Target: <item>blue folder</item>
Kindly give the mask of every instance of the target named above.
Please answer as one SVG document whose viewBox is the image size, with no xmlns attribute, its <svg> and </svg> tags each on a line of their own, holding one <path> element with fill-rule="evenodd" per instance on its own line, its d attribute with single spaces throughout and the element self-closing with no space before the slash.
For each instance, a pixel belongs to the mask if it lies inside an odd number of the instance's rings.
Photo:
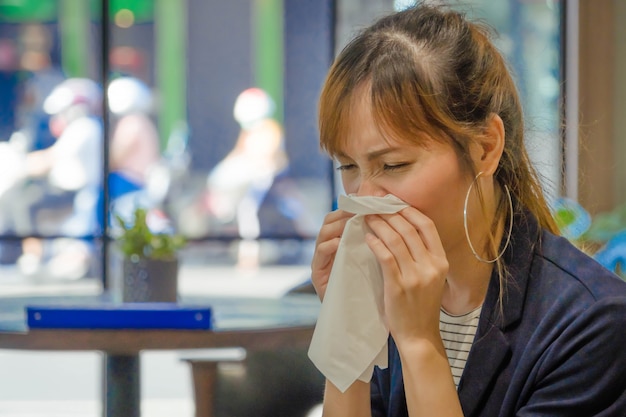
<svg viewBox="0 0 626 417">
<path fill-rule="evenodd" d="M 28 327 L 32 329 L 172 329 L 188 329 L 207 330 L 212 328 L 212 311 L 210 307 L 182 306 L 176 303 L 124 303 L 120 304 L 108 303 L 93 305 L 30 305 L 25 307 Z"/>
</svg>

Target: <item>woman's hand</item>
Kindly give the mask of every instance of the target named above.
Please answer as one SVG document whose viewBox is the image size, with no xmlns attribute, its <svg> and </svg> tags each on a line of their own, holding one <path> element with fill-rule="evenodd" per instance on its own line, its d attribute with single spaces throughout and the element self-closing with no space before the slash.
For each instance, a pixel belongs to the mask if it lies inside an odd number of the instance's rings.
<svg viewBox="0 0 626 417">
<path fill-rule="evenodd" d="M 384 299 L 386 323 L 399 348 L 406 342 L 427 341 L 437 346 L 442 344 L 439 333 L 439 317 L 441 302 L 448 270 L 448 261 L 439 236 L 433 221 L 413 207 L 409 207 L 395 214 L 369 215 L 366 220 L 373 233 L 366 235 L 366 240 L 381 266 L 384 279 Z"/>
<path fill-rule="evenodd" d="M 311 280 L 318 295 L 322 301 L 323 299 L 332 267 L 339 244 L 342 235 L 347 221 L 354 215 L 341 210 L 336 210 L 326 215 L 316 241 L 315 250 L 312 260 L 311 267 L 312 271 Z"/>
</svg>

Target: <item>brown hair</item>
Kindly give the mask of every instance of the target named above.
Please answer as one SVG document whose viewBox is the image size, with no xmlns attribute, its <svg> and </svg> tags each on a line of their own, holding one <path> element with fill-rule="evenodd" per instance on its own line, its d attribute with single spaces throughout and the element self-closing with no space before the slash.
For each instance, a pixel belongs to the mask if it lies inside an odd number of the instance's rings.
<svg viewBox="0 0 626 417">
<path fill-rule="evenodd" d="M 470 143 L 482 135 L 491 114 L 498 114 L 503 121 L 505 132 L 505 147 L 494 177 L 502 188 L 505 184 L 521 207 L 528 209 L 538 220 L 541 226 L 557 234 L 558 230 L 548 207 L 536 172 L 532 166 L 524 145 L 523 113 L 517 91 L 504 59 L 490 40 L 490 31 L 487 26 L 470 22 L 462 13 L 441 7 L 421 4 L 411 8 L 382 18 L 351 41 L 338 56 L 330 70 L 321 94 L 319 109 L 320 146 L 333 157 L 341 152 L 349 125 L 349 113 L 355 90 L 368 86 L 372 104 L 372 113 L 379 128 L 395 138 L 413 142 L 426 136 L 435 140 L 448 141 L 456 150 L 462 165 L 476 175 L 468 150 Z M 509 214 L 508 198 L 501 192 L 501 201 L 496 212 L 495 226 Z"/>
</svg>

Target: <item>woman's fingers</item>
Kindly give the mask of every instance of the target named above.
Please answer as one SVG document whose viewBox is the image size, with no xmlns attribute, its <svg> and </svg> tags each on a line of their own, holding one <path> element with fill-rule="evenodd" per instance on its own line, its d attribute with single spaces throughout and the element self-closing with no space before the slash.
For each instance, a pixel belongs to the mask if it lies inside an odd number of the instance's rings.
<svg viewBox="0 0 626 417">
<path fill-rule="evenodd" d="M 406 229 L 403 234 L 394 228 L 384 216 L 380 215 L 374 215 L 367 218 L 367 223 L 378 240 L 374 239 L 368 238 L 368 243 L 376 256 L 383 270 L 388 269 L 391 273 L 396 269 L 400 271 L 403 263 L 412 263 L 419 257 L 418 252 L 423 252 L 425 249 L 418 249 L 410 250 L 406 239 L 412 240 L 412 246 L 421 245 L 418 238 L 408 236 L 411 234 L 416 235 L 415 229 L 411 230 Z"/>
<path fill-rule="evenodd" d="M 341 210 L 337 210 L 327 214 L 324 219 L 322 226 L 316 240 L 316 246 L 323 242 L 337 237 L 341 237 L 346 223 L 353 215 L 353 214 Z"/>
<path fill-rule="evenodd" d="M 403 214 L 398 213 L 368 216 L 367 221 L 374 234 L 377 236 L 394 255 L 399 263 L 410 262 L 416 262 L 429 255 L 429 246 L 434 245 L 430 241 L 439 239 L 436 230 L 424 227 L 421 223 L 426 224 L 431 221 L 414 209 L 411 209 L 417 214 L 408 218 Z M 434 231 L 436 236 L 433 238 L 426 236 Z"/>
<path fill-rule="evenodd" d="M 390 230 L 385 230 L 384 226 L 379 226 L 379 234 L 377 236 L 388 242 L 392 247 L 405 245 L 410 253 L 413 260 L 417 261 L 427 254 L 445 257 L 445 252 L 437 230 L 432 220 L 414 208 L 409 207 L 396 214 L 379 215 L 378 225 L 387 225 Z M 377 224 L 377 218 L 373 216 L 368 224 L 372 227 Z"/>
<path fill-rule="evenodd" d="M 385 314 L 390 331 L 397 340 L 409 337 L 430 337 L 437 334 L 439 309 L 448 268 L 447 259 L 435 227 L 431 220 L 414 208 L 407 208 L 399 213 L 387 215 L 372 215 L 367 217 L 367 223 L 373 232 L 365 236 L 367 243 L 380 264 L 384 279 Z"/>
<path fill-rule="evenodd" d="M 346 223 L 354 215 L 341 210 L 337 210 L 328 214 L 325 218 L 317 238 L 315 250 L 311 264 L 312 273 L 311 278 L 314 286 L 320 299 L 323 299 L 334 260 Z"/>
<path fill-rule="evenodd" d="M 428 251 L 430 253 L 437 256 L 446 256 L 439 234 L 433 221 L 428 217 L 413 207 L 409 207 L 400 212 L 401 216 L 411 225 L 419 236 L 424 246 Z M 407 227 L 403 222 L 401 226 L 397 226 L 398 220 L 394 218 L 390 223 L 397 230 L 402 233 L 401 227 Z"/>
</svg>

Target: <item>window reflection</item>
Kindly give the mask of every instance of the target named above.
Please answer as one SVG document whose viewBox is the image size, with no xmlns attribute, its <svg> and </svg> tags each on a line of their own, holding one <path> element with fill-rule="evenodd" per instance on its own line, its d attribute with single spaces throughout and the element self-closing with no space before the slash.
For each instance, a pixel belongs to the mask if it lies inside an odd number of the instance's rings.
<svg viewBox="0 0 626 417">
<path fill-rule="evenodd" d="M 70 2 L 58 0 L 29 1 L 0 4 L 0 81 L 3 93 L 0 104 L 0 161 L 4 161 L 0 190 L 0 263 L 19 275 L 39 280 L 92 278 L 100 282 L 103 260 L 102 233 L 106 230 L 114 236 L 114 214 L 126 216 L 137 206 L 146 207 L 162 218 L 164 224 L 192 239 L 184 259 L 197 262 L 257 268 L 268 265 L 306 265 L 309 261 L 311 241 L 332 201 L 330 163 L 318 149 L 314 126 L 318 83 L 309 82 L 305 96 L 295 97 L 296 105 L 284 110 L 290 93 L 283 91 L 287 78 L 285 41 L 282 2 L 251 0 L 247 2 L 110 1 L 106 31 L 101 26 L 102 1 Z M 233 109 L 240 93 L 264 90 L 274 110 L 250 125 Z M 69 129 L 69 118 L 86 117 L 94 123 L 84 123 L 60 140 L 63 128 Z M 95 86 L 99 108 L 92 108 L 90 92 L 70 91 L 79 84 Z M 69 106 L 52 110 L 43 104 L 57 88 L 55 100 Z M 58 158 L 62 161 L 54 170 L 46 156 Z M 33 167 L 38 175 L 26 175 L 25 167 Z M 305 120 L 306 127 L 295 126 Z M 108 62 L 101 62 L 107 52 Z"/>
<path fill-rule="evenodd" d="M 3 46 L 1 76 L 4 85 L 0 110 L 0 158 L 2 162 L 2 182 L 0 189 L 0 262 L 4 265 L 14 265 L 14 271 L 28 279 L 71 280 L 84 277 L 93 271 L 96 244 L 93 238 L 97 227 L 97 204 L 103 170 L 102 88 L 97 72 L 97 54 L 77 61 L 98 39 L 97 25 L 88 17 L 80 22 L 72 18 L 88 9 L 79 6 L 67 13 L 63 23 L 57 18 L 60 2 L 45 0 L 40 2 L 26 1 L 19 4 L 3 2 L 0 6 L 0 42 Z M 69 38 L 76 40 L 65 44 Z"/>
</svg>

